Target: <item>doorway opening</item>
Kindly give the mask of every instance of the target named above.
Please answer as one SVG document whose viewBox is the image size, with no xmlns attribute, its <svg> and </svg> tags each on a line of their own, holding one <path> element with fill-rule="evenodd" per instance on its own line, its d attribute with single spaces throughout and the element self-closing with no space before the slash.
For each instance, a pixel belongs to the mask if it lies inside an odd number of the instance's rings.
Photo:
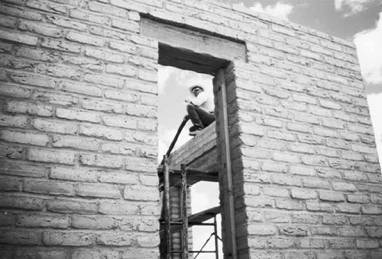
<svg viewBox="0 0 382 259">
<path fill-rule="evenodd" d="M 188 70 L 184 70 L 174 67 L 160 65 L 158 69 L 158 92 L 159 96 L 158 127 L 159 142 L 158 153 L 158 162 L 161 161 L 175 135 L 180 122 L 187 112 L 185 100 L 190 94 L 188 86 L 192 85 L 197 83 L 203 85 L 205 94 L 213 100 L 213 76 Z M 192 256 L 201 259 L 217 258 L 214 252 L 218 253 L 218 257 L 222 258 L 221 227 L 221 217 L 219 213 L 216 216 L 203 222 L 203 225 L 196 225 L 189 227 L 189 240 L 188 245 L 189 251 L 195 251 Z M 188 210 L 191 216 L 211 208 L 219 206 L 219 186 L 218 182 L 210 182 L 202 181 L 194 184 L 188 188 L 190 204 Z M 187 142 L 192 145 L 193 137 L 189 135 L 189 129 L 192 125 L 191 121 L 188 121 L 180 135 L 173 149 L 173 153 L 172 158 L 178 156 L 178 152 L 185 152 L 180 150 Z M 204 153 L 198 156 L 209 156 L 216 161 L 216 152 L 208 149 L 215 149 L 216 145 L 208 144 L 205 139 L 202 146 L 206 149 Z M 210 160 L 209 164 L 205 162 L 202 170 L 212 170 L 212 168 L 207 168 L 214 166 Z M 192 165 L 198 158 L 197 156 L 188 166 L 201 168 L 197 165 Z M 172 204 L 172 210 L 174 206 L 179 208 L 179 204 Z M 173 250 L 181 248 L 174 245 Z"/>
<path fill-rule="evenodd" d="M 159 65 L 175 67 L 179 69 L 188 70 L 208 75 L 213 79 L 216 121 L 172 153 L 172 143 L 161 161 L 158 172 L 162 197 L 162 206 L 160 234 L 161 238 L 161 258 L 189 258 L 194 248 L 191 236 L 195 235 L 197 230 L 189 231 L 188 228 L 197 223 L 204 223 L 221 213 L 221 239 L 223 243 L 224 256 L 231 258 L 237 258 L 236 234 L 233 179 L 230 153 L 231 151 L 230 144 L 233 133 L 229 131 L 229 125 L 233 123 L 228 114 L 235 113 L 229 105 L 229 101 L 234 100 L 235 91 L 234 68 L 232 61 L 238 60 L 246 62 L 246 48 L 244 43 L 224 37 L 217 37 L 214 33 L 195 30 L 181 26 L 170 25 L 153 19 L 141 19 L 141 34 L 158 40 Z M 198 202 L 196 193 L 192 197 L 189 187 L 202 181 L 215 182 L 215 189 L 219 189 L 219 206 L 195 214 L 191 207 L 191 201 Z M 175 136 L 174 141 L 178 139 L 178 134 L 184 127 L 184 119 Z M 214 257 L 206 258 L 216 258 L 220 253 L 216 253 Z M 205 189 L 202 183 L 199 188 Z M 185 114 L 181 111 L 180 118 Z M 209 169 L 210 164 L 215 166 Z M 159 129 L 163 132 L 160 124 Z M 180 112 L 176 110 L 172 112 Z"/>
</svg>

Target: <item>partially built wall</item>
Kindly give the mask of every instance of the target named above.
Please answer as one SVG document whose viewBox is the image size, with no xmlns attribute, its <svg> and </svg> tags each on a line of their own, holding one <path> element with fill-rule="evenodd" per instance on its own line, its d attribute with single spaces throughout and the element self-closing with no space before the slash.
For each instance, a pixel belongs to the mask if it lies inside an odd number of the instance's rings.
<svg viewBox="0 0 382 259">
<path fill-rule="evenodd" d="M 382 194 L 381 176 L 364 88 L 353 43 L 291 23 L 252 13 L 239 7 L 208 0 L 50 0 L 3 0 L 0 4 L 0 101 L 0 244 L 0 258 L 157 258 L 159 254 L 159 197 L 157 171 L 157 63 L 177 66 L 215 75 L 218 69 L 223 69 L 229 76 L 225 78 L 228 108 L 229 136 L 234 186 L 234 217 L 236 249 L 239 258 L 382 258 Z M 193 40 L 182 42 L 142 32 L 143 21 L 179 29 L 180 35 L 189 34 Z M 244 55 L 235 55 L 235 48 L 225 49 L 238 44 L 244 47 Z M 200 56 L 197 66 L 186 59 Z M 194 40 L 206 41 L 204 45 L 192 44 Z M 177 61 L 175 53 L 183 53 L 183 59 Z"/>
</svg>

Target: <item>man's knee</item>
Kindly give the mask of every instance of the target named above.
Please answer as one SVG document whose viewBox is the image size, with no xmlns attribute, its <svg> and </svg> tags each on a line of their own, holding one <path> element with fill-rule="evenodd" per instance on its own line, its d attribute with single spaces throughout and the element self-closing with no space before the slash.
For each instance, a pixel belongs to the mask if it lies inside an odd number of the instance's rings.
<svg viewBox="0 0 382 259">
<path fill-rule="evenodd" d="M 190 111 L 195 111 L 195 109 L 194 105 L 190 104 L 188 104 L 187 107 L 187 112 L 190 113 Z"/>
</svg>

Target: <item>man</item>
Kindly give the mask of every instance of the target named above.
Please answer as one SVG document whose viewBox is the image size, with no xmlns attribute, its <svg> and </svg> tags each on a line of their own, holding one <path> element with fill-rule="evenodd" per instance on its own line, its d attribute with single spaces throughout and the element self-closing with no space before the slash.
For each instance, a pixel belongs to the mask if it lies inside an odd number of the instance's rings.
<svg viewBox="0 0 382 259">
<path fill-rule="evenodd" d="M 201 84 L 192 84 L 189 88 L 192 96 L 187 98 L 186 98 L 185 102 L 188 103 L 187 108 L 188 118 L 190 118 L 193 124 L 189 130 L 191 136 L 195 136 L 197 132 L 201 130 L 211 124 L 215 120 L 213 100 L 206 94 L 205 90 Z"/>
</svg>

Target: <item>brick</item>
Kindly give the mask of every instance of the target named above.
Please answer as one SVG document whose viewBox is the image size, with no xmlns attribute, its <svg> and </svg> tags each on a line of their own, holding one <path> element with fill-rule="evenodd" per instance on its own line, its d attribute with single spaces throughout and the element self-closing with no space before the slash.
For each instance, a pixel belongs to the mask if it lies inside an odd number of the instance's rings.
<svg viewBox="0 0 382 259">
<path fill-rule="evenodd" d="M 159 194 L 156 189 L 156 188 L 144 186 L 136 185 L 132 185 L 130 186 L 126 186 L 124 190 L 123 195 L 126 200 L 134 200 L 151 201 L 155 201 L 159 200 Z"/>
<path fill-rule="evenodd" d="M 58 27 L 50 25 L 44 24 L 46 23 L 34 22 L 29 21 L 27 22 L 22 20 L 17 27 L 21 30 L 25 30 L 34 33 L 56 38 L 61 37 L 63 34 L 62 30 Z"/>
<path fill-rule="evenodd" d="M 68 39 L 68 40 L 81 43 L 86 44 L 98 46 L 103 46 L 105 43 L 104 39 L 92 36 L 88 34 L 77 32 L 71 31 L 66 35 L 66 39 Z"/>
<path fill-rule="evenodd" d="M 322 125 L 330 128 L 341 129 L 345 128 L 344 127 L 344 122 L 343 122 L 340 120 L 330 118 L 326 118 L 322 120 Z"/>
<path fill-rule="evenodd" d="M 265 236 L 270 235 L 274 235 L 277 233 L 277 229 L 276 227 L 272 225 L 268 225 L 262 224 L 261 225 L 255 224 L 251 224 L 247 226 L 248 234 L 253 235 Z"/>
<path fill-rule="evenodd" d="M 361 237 L 366 236 L 366 235 L 365 231 L 363 227 L 355 226 L 341 226 L 337 228 L 338 233 L 340 236 L 353 237 Z"/>
<path fill-rule="evenodd" d="M 315 168 L 302 166 L 290 166 L 289 171 L 289 173 L 299 175 L 303 175 L 312 176 L 316 174 L 316 172 Z"/>
<path fill-rule="evenodd" d="M 315 199 L 317 196 L 316 192 L 312 190 L 298 189 L 294 188 L 292 189 L 291 190 L 291 194 L 292 198 L 297 199 L 304 199 L 302 200 L 311 199 Z"/>
<path fill-rule="evenodd" d="M 135 157 L 126 157 L 126 160 L 125 169 L 132 171 L 148 172 L 152 173 L 151 172 L 155 171 L 156 165 L 155 160 L 151 159 L 153 158 Z"/>
<path fill-rule="evenodd" d="M 136 69 L 134 66 L 128 65 L 117 65 L 110 64 L 106 65 L 106 72 L 110 73 L 114 73 L 119 75 L 132 77 L 136 75 Z"/>
<path fill-rule="evenodd" d="M 338 133 L 335 131 L 328 129 L 320 127 L 314 127 L 313 130 L 314 133 L 320 136 L 327 137 L 331 137 L 335 138 L 338 137 Z"/>
<path fill-rule="evenodd" d="M 371 200 L 373 203 L 382 204 L 382 194 L 371 194 Z"/>
<path fill-rule="evenodd" d="M 138 204 L 126 201 L 101 201 L 99 205 L 99 212 L 102 214 L 123 215 L 136 215 L 140 209 Z"/>
<path fill-rule="evenodd" d="M 344 201 L 345 199 L 343 193 L 339 192 L 327 191 L 320 190 L 319 192 L 319 196 L 320 200 L 324 201 L 328 201 L 337 202 Z"/>
<path fill-rule="evenodd" d="M 18 48 L 16 52 L 16 56 L 19 56 L 35 60 L 47 61 L 52 62 L 58 61 L 59 57 L 58 58 L 57 53 L 52 53 L 46 50 L 39 49 L 35 49 L 28 47 L 20 47 L 22 48 Z"/>
<path fill-rule="evenodd" d="M 95 243 L 95 238 L 94 234 L 90 233 L 82 232 L 60 232 L 56 231 L 58 232 L 44 232 L 43 235 L 43 243 L 48 246 L 89 246 Z"/>
<path fill-rule="evenodd" d="M 154 132 L 157 131 L 158 123 L 159 122 L 155 119 L 151 118 L 139 118 L 141 119 L 137 120 L 137 128 L 141 130 L 150 131 Z"/>
<path fill-rule="evenodd" d="M 136 239 L 138 243 L 141 247 L 145 247 L 154 248 L 158 246 L 159 244 L 159 236 L 156 234 L 155 233 L 151 234 L 145 233 L 146 234 L 141 234 L 136 237 Z"/>
<path fill-rule="evenodd" d="M 33 232 L 26 230 L 2 230 L 0 233 L 0 243 L 4 244 L 23 245 L 37 245 L 41 244 L 41 233 L 37 232 L 38 231 Z"/>
<path fill-rule="evenodd" d="M 78 130 L 78 126 L 76 124 L 60 120 L 35 118 L 32 122 L 33 127 L 41 131 L 52 132 L 67 134 L 76 134 Z"/>
<path fill-rule="evenodd" d="M 250 240 L 251 247 L 255 248 L 272 249 L 270 248 L 277 249 L 284 249 L 292 247 L 294 245 L 294 241 L 289 238 L 279 237 L 268 237 L 267 239 L 263 238 L 256 238 L 256 240 Z M 271 258 L 275 258 L 272 254 Z"/>
<path fill-rule="evenodd" d="M 41 104 L 37 104 L 25 102 L 15 101 L 11 101 L 7 103 L 6 111 L 13 113 L 24 113 L 33 115 L 46 116 L 52 116 L 53 112 L 53 107 L 48 105 Z"/>
<path fill-rule="evenodd" d="M 294 134 L 286 133 L 288 132 L 274 131 L 268 131 L 268 137 L 272 138 L 277 139 L 288 141 L 295 141 L 296 138 Z"/>
<path fill-rule="evenodd" d="M 355 246 L 354 241 L 353 239 L 331 239 L 333 240 L 329 240 L 329 247 L 334 248 L 338 248 L 336 249 L 343 248 L 341 249 L 348 248 L 353 248 Z"/>
<path fill-rule="evenodd" d="M 267 162 L 263 162 L 262 167 L 261 165 L 262 170 L 276 172 L 286 172 L 287 170 L 287 165 L 285 164 L 280 163 L 272 161 L 273 162 L 271 162 L 265 161 Z"/>
<path fill-rule="evenodd" d="M 9 73 L 9 77 L 16 83 L 30 85 L 47 88 L 54 88 L 56 83 L 57 82 L 53 79 L 49 77 L 30 73 L 25 72 L 21 72 L 17 71 L 19 72 L 13 72 Z"/>
<path fill-rule="evenodd" d="M 96 249 L 92 248 L 86 249 L 80 248 L 82 249 L 77 249 L 73 251 L 72 258 L 75 259 L 84 259 L 103 258 L 118 258 L 119 256 L 119 251 L 116 251 L 108 249 Z"/>
<path fill-rule="evenodd" d="M 333 189 L 339 191 L 348 191 L 352 192 L 357 190 L 354 184 L 350 183 L 342 182 L 332 182 Z"/>
<path fill-rule="evenodd" d="M 114 41 L 110 41 L 109 43 L 109 47 L 112 49 L 124 52 L 130 53 L 134 54 L 136 50 L 136 46 L 127 42 L 122 41 L 120 42 Z"/>
<path fill-rule="evenodd" d="M 311 132 L 311 130 L 308 125 L 308 128 L 307 125 L 302 123 L 292 122 L 294 123 L 288 123 L 287 125 L 287 129 L 294 131 L 307 133 Z"/>
<path fill-rule="evenodd" d="M 7 176 L 0 176 L 0 190 L 3 191 L 18 191 L 20 190 L 21 182 L 18 178 Z"/>
<path fill-rule="evenodd" d="M 137 127 L 137 120 L 134 118 L 129 116 L 119 115 L 111 115 L 107 114 L 109 115 L 104 115 L 102 118 L 104 122 L 107 126 L 118 127 L 133 129 L 136 129 Z"/>
<path fill-rule="evenodd" d="M 369 201 L 369 197 L 367 195 L 359 194 L 348 194 L 347 196 L 347 200 L 348 202 L 357 203 L 368 203 Z"/>
<path fill-rule="evenodd" d="M 52 179 L 67 180 L 71 181 L 86 182 L 97 182 L 98 178 L 98 172 L 93 170 L 89 170 L 80 168 L 76 168 L 76 169 L 69 167 L 56 167 L 58 166 L 51 168 L 51 170 L 49 176 Z"/>
<path fill-rule="evenodd" d="M 264 185 L 263 189 L 263 193 L 268 196 L 279 197 L 289 197 L 289 191 L 287 189 L 279 187 L 265 187 Z M 244 187 L 244 189 L 246 185 L 248 185 L 249 184 L 245 184 Z M 257 187 L 258 189 L 258 185 L 254 185 Z M 255 194 L 257 194 L 256 192 Z"/>
<path fill-rule="evenodd" d="M 28 122 L 28 118 L 25 116 L 20 115 L 12 116 L 1 114 L 0 115 L 0 125 L 3 126 L 18 127 L 23 128 L 27 126 Z"/>
<path fill-rule="evenodd" d="M 381 238 L 382 236 L 382 228 L 378 227 L 367 227 L 365 228 L 368 235 L 369 236 L 373 238 Z"/>
<path fill-rule="evenodd" d="M 130 232 L 118 232 L 114 231 L 113 233 L 104 233 L 97 235 L 97 244 L 103 245 L 116 246 L 130 246 L 133 242 L 134 238 L 132 236 Z"/>
<path fill-rule="evenodd" d="M 53 228 L 64 229 L 69 227 L 69 217 L 64 215 L 46 214 L 26 214 L 22 215 L 18 215 L 17 218 L 16 225 L 20 227 L 32 227 Z"/>
<path fill-rule="evenodd" d="M 95 214 L 97 211 L 97 203 L 94 201 L 90 201 L 74 199 L 62 199 L 61 198 L 57 199 L 47 200 L 47 210 L 52 212 L 65 213 L 91 214 Z"/>
<path fill-rule="evenodd" d="M 357 248 L 365 249 L 369 249 L 378 248 L 379 246 L 379 245 L 378 241 L 374 240 L 366 239 L 358 239 L 357 238 L 356 243 Z"/>
<path fill-rule="evenodd" d="M 30 45 L 36 45 L 38 41 L 38 38 L 34 36 L 23 34 L 25 33 L 18 33 L 14 31 L 10 32 L 11 31 L 1 30 L 0 31 L 0 37 L 1 39 L 13 42 L 15 42 Z"/>
<path fill-rule="evenodd" d="M 302 178 L 303 186 L 305 187 L 312 188 L 329 189 L 330 187 L 328 181 L 319 179 L 317 178 L 304 178 L 303 180 Z"/>
<path fill-rule="evenodd" d="M 346 216 L 344 215 L 323 215 L 323 216 L 322 220 L 323 224 L 336 225 L 343 225 L 348 223 L 348 220 Z"/>
<path fill-rule="evenodd" d="M 102 167 L 115 168 L 121 168 L 124 163 L 124 158 L 120 156 L 105 155 L 97 154 L 81 154 L 80 156 L 80 160 L 81 164 L 85 165 Z"/>
<path fill-rule="evenodd" d="M 17 20 L 15 18 L 7 16 L 6 17 L 5 15 L 0 18 L 0 23 L 3 27 L 14 28 L 16 27 L 16 22 Z"/>
<path fill-rule="evenodd" d="M 71 136 L 67 136 L 55 135 L 52 139 L 52 146 L 55 147 L 62 147 L 78 149 L 91 150 L 98 150 L 99 144 L 100 146 L 100 141 L 96 139 L 84 137 Z"/>
<path fill-rule="evenodd" d="M 57 117 L 71 120 L 77 120 L 93 122 L 100 122 L 100 118 L 97 113 L 94 113 L 86 111 L 75 109 L 77 110 L 71 109 L 56 108 L 56 115 Z"/>
<path fill-rule="evenodd" d="M 44 48 L 54 49 L 62 51 L 70 52 L 75 53 L 79 53 L 81 50 L 81 45 L 76 43 L 69 42 L 65 40 L 55 39 L 43 38 L 41 42 L 41 46 L 46 47 Z"/>
<path fill-rule="evenodd" d="M 119 186 L 108 184 L 92 183 L 86 184 L 88 183 L 81 183 L 83 184 L 78 184 L 77 188 L 77 192 L 76 192 L 78 196 L 87 197 L 111 198 L 117 199 L 121 197 L 121 193 L 118 187 Z"/>
<path fill-rule="evenodd" d="M 62 5 L 57 4 L 44 1 L 40 1 L 32 0 L 33 1 L 28 1 L 27 6 L 32 8 L 44 11 L 48 11 L 60 14 L 65 14 L 66 12 L 66 8 Z"/>
<path fill-rule="evenodd" d="M 276 200 L 276 208 L 290 210 L 303 210 L 303 205 L 301 202 L 289 199 L 280 199 Z"/>
<path fill-rule="evenodd" d="M 101 15 L 97 15 L 93 13 L 89 12 L 86 12 L 82 10 L 73 9 L 71 10 L 70 11 L 70 17 L 88 21 L 99 24 L 104 25 L 108 25 L 109 23 L 110 18 L 106 17 L 108 16 Z"/>
<path fill-rule="evenodd" d="M 108 101 L 107 100 L 93 99 L 89 98 L 85 98 L 81 100 L 82 106 L 85 109 L 91 110 L 102 111 L 117 113 L 124 113 L 125 108 L 124 107 L 121 103 Z"/>
<path fill-rule="evenodd" d="M 6 212 L 1 212 L 0 215 L 0 225 L 1 227 L 6 226 L 14 226 L 15 222 L 15 215 L 9 213 L 5 211 Z"/>
<path fill-rule="evenodd" d="M 95 2 L 91 2 L 89 5 L 89 9 L 92 11 L 111 14 L 118 16 L 125 17 L 127 16 L 128 12 L 125 10 L 124 9 L 109 5 Z"/>
<path fill-rule="evenodd" d="M 49 141 L 49 139 L 48 135 L 44 134 L 31 133 L 27 132 L 21 132 L 13 131 L 3 130 L 1 131 L 0 132 L 0 139 L 10 142 L 14 142 L 18 143 L 36 145 L 42 146 L 46 146 Z"/>
<path fill-rule="evenodd" d="M 86 31 L 88 27 L 87 24 L 81 23 L 68 18 L 56 15 L 46 15 L 47 19 L 47 21 L 60 27 L 76 29 L 74 30 L 78 31 Z M 78 5 L 78 3 L 74 4 L 77 5 Z"/>
<path fill-rule="evenodd" d="M 7 195 L 9 196 L 2 195 L 4 196 L 0 198 L 0 207 L 3 208 L 11 208 L 29 210 L 42 210 L 44 206 L 44 202 L 43 200 L 38 198 L 28 197 L 16 195 Z"/>
<path fill-rule="evenodd" d="M 106 90 L 105 93 L 105 97 L 108 98 L 112 99 L 117 100 L 125 101 L 133 103 L 138 101 L 139 97 L 137 93 L 131 91 L 115 90 Z"/>
<path fill-rule="evenodd" d="M 85 55 L 91 57 L 108 61 L 119 63 L 123 63 L 124 61 L 124 56 L 120 54 L 117 52 L 106 51 L 104 50 L 92 48 L 86 48 L 85 51 Z"/>
<path fill-rule="evenodd" d="M 133 230 L 137 229 L 144 232 L 150 232 L 154 233 L 159 230 L 159 226 L 158 222 L 155 217 L 149 216 L 131 216 L 129 217 L 123 217 L 120 227 L 121 227 L 121 230 Z"/>
<path fill-rule="evenodd" d="M 274 174 L 276 175 L 272 175 L 271 178 L 273 183 L 283 185 L 300 186 L 301 184 L 301 179 L 298 177 L 292 176 L 288 176 L 280 174 Z"/>
<path fill-rule="evenodd" d="M 291 220 L 289 220 L 293 223 L 302 224 L 317 224 L 321 222 L 321 215 L 318 215 L 314 213 L 309 213 L 293 212 L 295 213 L 291 213 Z M 289 222 L 288 220 L 287 222 Z"/>
<path fill-rule="evenodd" d="M 19 146 L 9 145 L 2 143 L 2 145 L 0 145 L 0 157 L 5 157 L 11 159 L 24 159 L 26 150 L 22 147 Z"/>
<path fill-rule="evenodd" d="M 45 194 L 54 195 L 73 196 L 74 194 L 74 185 L 71 183 L 54 181 L 40 180 L 33 180 L 29 179 L 24 181 L 24 191 L 27 192 Z"/>
<path fill-rule="evenodd" d="M 138 184 L 139 182 L 137 175 L 135 174 L 123 172 L 107 172 L 109 173 L 104 173 L 99 176 L 99 181 L 102 182 L 108 183 L 125 184 Z M 142 183 L 147 185 L 151 185 L 151 183 L 156 180 L 157 182 L 157 177 L 155 177 L 155 180 L 153 178 L 151 181 L 146 179 L 144 176 L 140 175 L 140 178 L 142 178 L 146 180 L 141 182 L 144 182 Z M 156 183 L 155 185 L 152 186 L 156 186 Z"/>
<path fill-rule="evenodd" d="M 125 30 L 133 32 L 139 32 L 139 25 L 138 23 L 134 21 L 130 21 L 125 19 L 121 19 L 115 18 L 111 20 L 112 27 L 114 27 Z"/>
<path fill-rule="evenodd" d="M 374 205 L 363 205 L 361 209 L 364 214 L 373 214 L 382 215 L 382 206 Z"/>
<path fill-rule="evenodd" d="M 71 218 L 71 223 L 73 228 L 80 229 L 113 229 L 117 228 L 119 224 L 118 219 L 119 218 L 114 217 L 94 215 L 89 216 L 87 215 L 73 215 Z"/>
<path fill-rule="evenodd" d="M 70 95 L 48 92 L 36 91 L 32 96 L 32 98 L 42 102 L 46 102 L 50 104 L 54 104 L 62 106 L 76 106 L 78 103 L 78 98 L 74 96 Z"/>
<path fill-rule="evenodd" d="M 155 107 L 148 106 L 144 105 L 134 104 L 126 104 L 125 107 L 125 113 L 128 115 L 143 117 L 154 118 L 158 118 L 158 109 Z"/>
<path fill-rule="evenodd" d="M 79 130 L 80 134 L 93 137 L 103 137 L 107 139 L 114 140 L 122 140 L 123 136 L 122 131 L 108 127 L 103 126 L 99 125 L 89 124 L 81 124 L 79 128 Z"/>
<path fill-rule="evenodd" d="M 275 161 L 280 161 L 290 163 L 298 163 L 300 161 L 298 156 L 297 155 L 284 152 L 274 152 L 273 155 L 273 159 L 277 160 Z"/>
<path fill-rule="evenodd" d="M 342 108 L 341 105 L 340 105 L 336 102 L 331 101 L 324 99 L 319 99 L 319 103 L 322 107 L 330 109 L 339 110 Z"/>
<path fill-rule="evenodd" d="M 20 8 L 14 8 L 4 5 L 2 7 L 2 11 L 5 15 L 6 14 L 14 16 L 21 17 L 31 20 L 42 20 L 42 15 L 34 11 L 24 10 L 26 9 Z"/>
<path fill-rule="evenodd" d="M 336 205 L 337 209 L 338 212 L 349 213 L 353 213 L 358 214 L 360 212 L 361 206 L 357 204 L 341 203 Z"/>
<path fill-rule="evenodd" d="M 66 251 L 60 250 L 61 249 L 55 250 L 41 250 L 37 248 L 38 249 L 30 249 L 26 248 L 28 249 L 18 249 L 15 254 L 16 258 L 37 258 L 46 259 L 50 258 L 61 259 L 65 259 L 67 255 Z"/>
<path fill-rule="evenodd" d="M 143 215 L 154 216 L 158 217 L 160 214 L 160 208 L 156 202 L 154 203 L 145 202 L 140 205 L 141 213 Z"/>
<path fill-rule="evenodd" d="M 305 226 L 298 226 L 292 225 L 288 225 L 286 226 L 279 226 L 279 228 L 280 234 L 290 236 L 307 236 L 308 232 L 308 228 Z"/>
<path fill-rule="evenodd" d="M 56 64 L 41 64 L 37 66 L 37 72 L 46 74 L 50 76 L 61 78 L 66 78 L 75 80 L 79 80 L 81 76 L 81 72 L 79 70 L 68 65 L 64 65 L 55 63 Z"/>
<path fill-rule="evenodd" d="M 334 211 L 334 207 L 330 204 L 326 203 L 322 203 L 315 201 L 307 201 L 306 206 L 307 210 L 310 211 L 330 212 L 332 212 Z"/>
<path fill-rule="evenodd" d="M 0 93 L 1 95 L 6 96 L 18 98 L 26 98 L 30 97 L 31 94 L 31 90 L 28 89 L 20 86 L 20 85 L 9 83 L 2 82 L 1 84 Z"/>
<path fill-rule="evenodd" d="M 54 150 L 34 149 L 30 148 L 27 155 L 28 160 L 42 162 L 54 163 L 67 164 L 74 164 L 76 157 L 75 152 L 70 151 L 58 150 Z"/>
</svg>

